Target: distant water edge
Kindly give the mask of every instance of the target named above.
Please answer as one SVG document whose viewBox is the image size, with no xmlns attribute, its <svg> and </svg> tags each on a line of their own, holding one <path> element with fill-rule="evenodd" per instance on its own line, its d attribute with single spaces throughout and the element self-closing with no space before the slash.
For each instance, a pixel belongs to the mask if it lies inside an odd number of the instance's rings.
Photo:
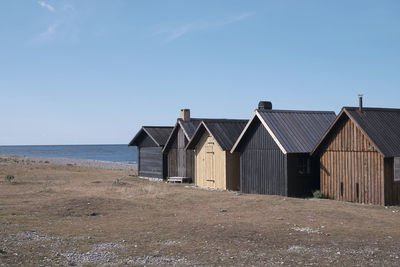
<svg viewBox="0 0 400 267">
<path fill-rule="evenodd" d="M 105 161 L 129 163 L 133 164 L 137 162 L 137 147 L 130 147 L 125 144 L 118 144 L 116 145 L 32 145 L 10 146 L 0 146 L 0 155 L 9 155 L 28 156 L 37 157 L 60 158 L 69 158 L 84 159 Z"/>
</svg>

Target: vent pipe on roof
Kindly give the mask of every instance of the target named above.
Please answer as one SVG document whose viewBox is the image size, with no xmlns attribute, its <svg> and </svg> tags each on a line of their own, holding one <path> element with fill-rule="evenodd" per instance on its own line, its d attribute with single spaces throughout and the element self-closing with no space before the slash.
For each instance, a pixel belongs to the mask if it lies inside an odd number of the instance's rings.
<svg viewBox="0 0 400 267">
<path fill-rule="evenodd" d="M 260 101 L 258 105 L 258 109 L 263 110 L 272 110 L 272 102 L 268 101 Z"/>
<path fill-rule="evenodd" d="M 361 94 L 358 95 L 359 99 L 359 112 L 362 113 L 363 111 L 363 95 Z"/>
<path fill-rule="evenodd" d="M 189 121 L 190 119 L 190 109 L 181 109 L 180 112 L 180 116 L 183 121 Z"/>
</svg>

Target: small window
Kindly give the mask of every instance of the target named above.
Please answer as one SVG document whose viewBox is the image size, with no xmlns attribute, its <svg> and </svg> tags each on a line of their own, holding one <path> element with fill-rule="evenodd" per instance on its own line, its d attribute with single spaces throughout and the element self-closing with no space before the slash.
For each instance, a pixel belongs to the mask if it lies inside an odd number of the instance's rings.
<svg viewBox="0 0 400 267">
<path fill-rule="evenodd" d="M 359 183 L 356 183 L 356 198 L 359 199 Z"/>
<path fill-rule="evenodd" d="M 344 186 L 342 181 L 340 184 L 340 194 L 342 198 L 343 196 Z"/>
<path fill-rule="evenodd" d="M 301 175 L 309 175 L 311 172 L 311 167 L 310 158 L 299 158 L 298 161 L 298 173 Z"/>
<path fill-rule="evenodd" d="M 394 181 L 400 181 L 400 157 L 395 157 L 394 160 Z"/>
</svg>

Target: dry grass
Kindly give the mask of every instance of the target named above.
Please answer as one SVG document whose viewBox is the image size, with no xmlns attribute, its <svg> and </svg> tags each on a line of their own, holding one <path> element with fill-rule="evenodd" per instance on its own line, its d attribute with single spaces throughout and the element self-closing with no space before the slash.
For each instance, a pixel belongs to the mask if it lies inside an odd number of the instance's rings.
<svg viewBox="0 0 400 267">
<path fill-rule="evenodd" d="M 335 201 L 315 199 L 296 199 L 277 196 L 245 195 L 232 192 L 220 192 L 201 190 L 182 185 L 142 180 L 132 176 L 132 172 L 35 163 L 26 165 L 13 164 L 0 166 L 0 263 L 7 265 L 82 265 L 86 266 L 109 265 L 259 265 L 350 265 L 361 266 L 392 265 L 397 267 L 400 263 L 400 216 L 399 207 L 383 207 L 345 203 Z M 15 176 L 16 184 L 7 183 L 4 178 L 8 173 Z"/>
</svg>

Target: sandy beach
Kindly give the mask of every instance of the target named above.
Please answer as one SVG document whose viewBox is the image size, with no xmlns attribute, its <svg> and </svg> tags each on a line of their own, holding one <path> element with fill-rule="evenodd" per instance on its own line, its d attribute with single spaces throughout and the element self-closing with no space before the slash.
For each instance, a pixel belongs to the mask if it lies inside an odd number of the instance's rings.
<svg viewBox="0 0 400 267">
<path fill-rule="evenodd" d="M 106 165 L 89 161 L 56 160 L 19 157 L 0 157 L 0 266 L 152 266 L 156 265 L 171 266 L 279 266 L 400 266 L 400 206 L 386 207 L 355 204 L 323 199 L 305 199 L 266 195 L 242 194 L 238 192 L 201 190 L 190 185 L 155 182 L 137 178 L 136 172 L 128 169 L 117 169 L 120 165 Z M 11 175 L 14 179 L 7 180 Z"/>
</svg>

